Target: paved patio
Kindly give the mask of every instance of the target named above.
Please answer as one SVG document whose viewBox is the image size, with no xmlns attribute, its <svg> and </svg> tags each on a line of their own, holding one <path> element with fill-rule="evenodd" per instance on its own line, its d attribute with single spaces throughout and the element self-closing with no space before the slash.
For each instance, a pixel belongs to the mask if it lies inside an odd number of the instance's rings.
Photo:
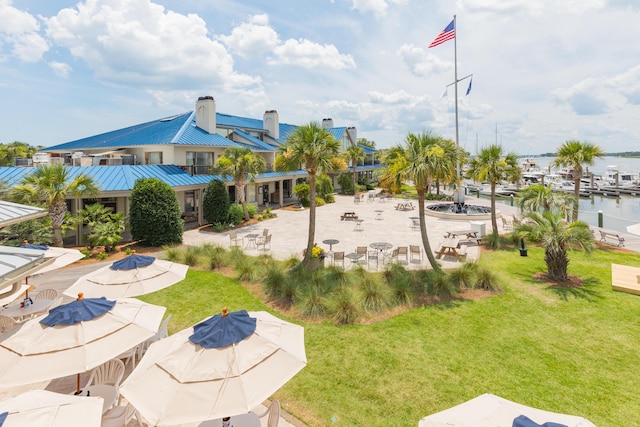
<svg viewBox="0 0 640 427">
<path fill-rule="evenodd" d="M 395 210 L 396 203 L 405 203 L 404 199 L 391 199 L 381 202 L 376 198 L 374 202 L 362 201 L 355 204 L 353 196 L 336 195 L 336 202 L 317 207 L 316 216 L 315 242 L 328 251 L 331 246 L 322 242 L 333 238 L 340 242 L 332 245 L 332 251 L 337 252 L 353 253 L 359 245 L 368 247 L 372 242 L 387 242 L 394 247 L 416 245 L 423 249 L 419 228 L 412 227 L 412 217 L 418 218 L 417 200 L 412 200 L 415 210 Z M 277 217 L 237 229 L 238 235 L 245 236 L 243 250 L 251 256 L 266 253 L 280 260 L 296 257 L 301 258 L 308 239 L 309 208 L 297 211 L 282 209 L 276 210 Z M 470 221 L 485 223 L 486 233 L 491 233 L 491 220 L 478 220 L 470 216 L 462 216 L 455 220 L 426 216 L 428 236 L 432 250 L 436 251 L 448 231 L 462 230 L 471 228 Z M 229 231 L 220 233 L 198 229 L 185 231 L 183 238 L 184 244 L 194 246 L 206 243 L 218 245 L 229 248 L 231 243 Z M 261 234 L 266 227 L 272 236 L 270 249 L 257 248 L 249 242 L 246 236 L 250 234 Z M 452 256 L 444 256 L 439 261 L 444 268 L 452 268 L 460 265 L 464 258 L 459 260 Z M 477 260 L 480 248 L 475 244 L 470 244 L 467 249 L 466 260 Z M 428 261 L 423 253 L 422 262 L 409 262 L 407 268 L 416 269 L 428 267 Z M 506 205 L 499 205 L 498 211 L 510 217 L 512 213 L 517 213 L 517 209 Z M 352 219 L 340 220 L 345 212 L 355 212 L 359 220 L 363 220 L 360 224 Z M 488 205 L 488 200 L 468 198 L 468 203 L 483 205 Z M 368 265 L 370 270 L 383 269 L 383 265 L 377 266 L 373 262 Z M 345 265 L 349 264 L 351 260 L 345 259 Z M 436 202 L 425 202 L 428 205 Z"/>
</svg>

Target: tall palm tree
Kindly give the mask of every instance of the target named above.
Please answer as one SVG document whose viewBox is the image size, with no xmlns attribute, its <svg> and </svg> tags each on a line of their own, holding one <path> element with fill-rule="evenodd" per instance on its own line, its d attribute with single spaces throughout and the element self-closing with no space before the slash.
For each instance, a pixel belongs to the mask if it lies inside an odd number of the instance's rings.
<svg viewBox="0 0 640 427">
<path fill-rule="evenodd" d="M 556 158 L 554 162 L 555 167 L 556 166 L 573 168 L 574 190 L 575 199 L 574 202 L 574 208 L 572 214 L 573 221 L 577 221 L 578 216 L 580 185 L 580 181 L 583 176 L 583 165 L 594 165 L 596 158 L 604 157 L 604 151 L 597 145 L 585 142 L 581 142 L 576 140 L 569 140 L 560 146 L 556 153 Z"/>
<path fill-rule="evenodd" d="M 491 188 L 491 217 L 494 237 L 498 235 L 495 194 L 496 186 L 502 180 L 514 181 L 519 179 L 522 171 L 519 167 L 516 154 L 511 152 L 503 156 L 503 150 L 501 145 L 494 144 L 482 149 L 478 155 L 470 160 L 468 173 L 470 177 L 477 181 L 489 181 Z"/>
<path fill-rule="evenodd" d="M 522 212 L 542 212 L 551 210 L 560 212 L 565 218 L 573 205 L 574 196 L 570 194 L 552 190 L 551 183 L 545 186 L 540 183 L 536 183 L 525 187 L 519 194 L 517 200 L 518 206 Z"/>
<path fill-rule="evenodd" d="M 594 240 L 587 224 L 581 221 L 567 223 L 562 213 L 551 211 L 531 212 L 525 216 L 531 220 L 515 226 L 515 232 L 518 237 L 542 243 L 545 249 L 544 261 L 547 266 L 547 275 L 552 280 L 563 281 L 567 280 L 567 269 L 569 262 L 567 251 L 571 246 L 579 246 L 589 253 L 595 247 Z"/>
<path fill-rule="evenodd" d="M 430 152 L 430 162 L 431 175 L 436 184 L 438 194 L 439 194 L 440 184 L 446 185 L 455 183 L 457 179 L 456 174 L 456 167 L 457 163 L 462 161 L 462 155 L 463 151 L 451 140 L 439 139 Z M 428 190 L 430 192 L 431 185 L 429 185 Z"/>
<path fill-rule="evenodd" d="M 419 134 L 409 133 L 404 142 L 404 147 L 398 147 L 391 150 L 394 154 L 388 157 L 386 165 L 381 175 L 381 181 L 394 183 L 395 186 L 400 182 L 413 181 L 417 192 L 418 200 L 419 217 L 421 237 L 424 249 L 430 264 L 435 271 L 442 271 L 431 249 L 427 231 L 425 215 L 425 193 L 432 180 L 433 166 L 433 156 L 438 156 L 442 149 L 438 144 L 441 138 L 433 132 L 423 132 Z"/>
<path fill-rule="evenodd" d="M 399 145 L 386 149 L 382 159 L 382 163 L 386 167 L 376 170 L 375 174 L 378 177 L 379 185 L 390 192 L 397 193 L 401 192 L 402 185 L 402 181 L 398 172 L 406 167 L 407 159 L 405 150 L 403 146 Z"/>
<path fill-rule="evenodd" d="M 54 238 L 53 246 L 62 247 L 62 227 L 67 209 L 66 199 L 68 195 L 78 198 L 96 196 L 100 190 L 91 176 L 80 174 L 72 178 L 70 169 L 61 164 L 45 165 L 37 166 L 33 173 L 26 175 L 13 191 L 13 195 L 18 202 L 43 204 L 47 208 L 51 220 Z"/>
<path fill-rule="evenodd" d="M 335 166 L 334 158 L 339 155 L 340 143 L 325 129 L 317 122 L 311 122 L 296 128 L 287 138 L 286 144 L 280 147 L 276 165 L 279 170 L 298 170 L 301 166 L 307 171 L 309 182 L 310 191 L 309 232 L 307 246 L 303 261 L 304 266 L 308 264 L 311 257 L 315 236 L 316 202 L 316 174 L 332 170 Z"/>
<path fill-rule="evenodd" d="M 355 195 L 358 182 L 357 181 L 357 170 L 356 170 L 358 163 L 366 158 L 363 148 L 359 145 L 351 144 L 344 153 L 345 157 L 350 161 L 353 169 L 353 191 Z"/>
<path fill-rule="evenodd" d="M 248 211 L 245 194 L 245 188 L 248 180 L 253 181 L 257 175 L 266 170 L 266 164 L 263 157 L 255 153 L 250 148 L 232 147 L 228 147 L 219 158 L 215 167 L 213 168 L 214 172 L 226 176 L 230 176 L 234 181 L 236 196 L 236 201 L 240 203 L 243 208 L 244 218 L 247 222 L 250 218 Z"/>
</svg>

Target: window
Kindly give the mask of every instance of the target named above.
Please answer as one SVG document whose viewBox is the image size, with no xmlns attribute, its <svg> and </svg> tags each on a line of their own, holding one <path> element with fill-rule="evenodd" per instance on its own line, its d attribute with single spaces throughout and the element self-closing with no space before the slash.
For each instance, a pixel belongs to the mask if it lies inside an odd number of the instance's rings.
<svg viewBox="0 0 640 427">
<path fill-rule="evenodd" d="M 159 164 L 163 164 L 162 159 L 162 152 L 146 152 L 145 155 L 145 164 L 152 164 L 150 165 Z"/>
<path fill-rule="evenodd" d="M 214 164 L 214 152 L 186 152 L 186 165 L 193 168 L 193 175 L 205 175 L 210 173 L 210 169 Z"/>
</svg>

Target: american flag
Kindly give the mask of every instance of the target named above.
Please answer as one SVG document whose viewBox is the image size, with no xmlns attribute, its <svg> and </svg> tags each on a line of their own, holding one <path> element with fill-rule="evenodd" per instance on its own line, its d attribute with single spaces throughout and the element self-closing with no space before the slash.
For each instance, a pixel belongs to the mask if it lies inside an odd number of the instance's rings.
<svg viewBox="0 0 640 427">
<path fill-rule="evenodd" d="M 440 33 L 428 47 L 431 48 L 441 44 L 447 41 L 455 38 L 455 31 L 454 20 L 452 20 L 450 24 Z"/>
</svg>

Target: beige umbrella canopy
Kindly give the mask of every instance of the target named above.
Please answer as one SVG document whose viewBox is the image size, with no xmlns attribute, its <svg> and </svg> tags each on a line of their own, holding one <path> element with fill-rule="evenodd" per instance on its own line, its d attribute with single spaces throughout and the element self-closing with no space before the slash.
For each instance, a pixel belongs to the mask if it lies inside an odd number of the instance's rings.
<svg viewBox="0 0 640 427">
<path fill-rule="evenodd" d="M 100 426 L 103 406 L 103 399 L 99 397 L 84 397 L 61 394 L 43 390 L 32 390 L 10 399 L 0 401 L 0 420 L 3 413 L 7 414 L 2 427 L 23 427 L 27 426 L 50 427 L 67 427 L 81 424 L 86 427 Z"/>
<path fill-rule="evenodd" d="M 219 315 L 208 318 L 203 322 L 152 344 L 139 364 L 120 388 L 121 393 L 141 414 L 153 426 L 168 426 L 195 423 L 207 420 L 247 413 L 256 407 L 287 382 L 306 365 L 303 327 L 280 320 L 267 312 L 241 312 L 230 313 L 227 317 Z M 245 331 L 244 338 L 234 337 L 227 342 L 226 318 L 236 321 L 239 317 L 242 324 L 231 328 Z M 251 323 L 255 324 L 253 332 L 245 335 L 251 328 Z M 214 343 L 220 337 L 222 342 Z"/>
<path fill-rule="evenodd" d="M 81 291 L 87 297 L 99 297 L 103 296 L 113 299 L 136 296 L 154 292 L 174 284 L 184 279 L 189 267 L 186 265 L 157 259 L 151 256 L 143 256 L 134 254 L 85 275 L 79 278 L 64 294 L 73 297 Z"/>
<path fill-rule="evenodd" d="M 0 334 L 0 388 L 9 388 L 43 381 L 84 372 L 97 366 L 146 340 L 156 333 L 166 308 L 149 304 L 133 299 L 123 299 L 112 303 L 109 309 L 89 320 L 82 320 L 72 324 L 61 324 L 49 326 L 40 322 L 62 313 L 74 303 L 62 305 L 51 310 L 49 315 L 38 317 Z M 71 312 L 72 318 L 81 312 L 74 308 Z"/>
<path fill-rule="evenodd" d="M 21 248 L 39 250 L 43 250 L 45 259 L 53 258 L 53 262 L 38 270 L 35 274 L 40 274 L 67 266 L 75 262 L 84 258 L 84 256 L 79 250 L 73 249 L 56 247 L 44 245 L 36 245 L 30 244 L 25 240 Z"/>
<path fill-rule="evenodd" d="M 581 417 L 545 411 L 516 403 L 492 394 L 484 394 L 473 399 L 456 406 L 428 416 L 419 421 L 418 427 L 497 427 L 501 426 L 510 427 L 514 426 L 555 425 L 563 425 L 567 427 L 596 427 L 591 422 Z"/>
</svg>

